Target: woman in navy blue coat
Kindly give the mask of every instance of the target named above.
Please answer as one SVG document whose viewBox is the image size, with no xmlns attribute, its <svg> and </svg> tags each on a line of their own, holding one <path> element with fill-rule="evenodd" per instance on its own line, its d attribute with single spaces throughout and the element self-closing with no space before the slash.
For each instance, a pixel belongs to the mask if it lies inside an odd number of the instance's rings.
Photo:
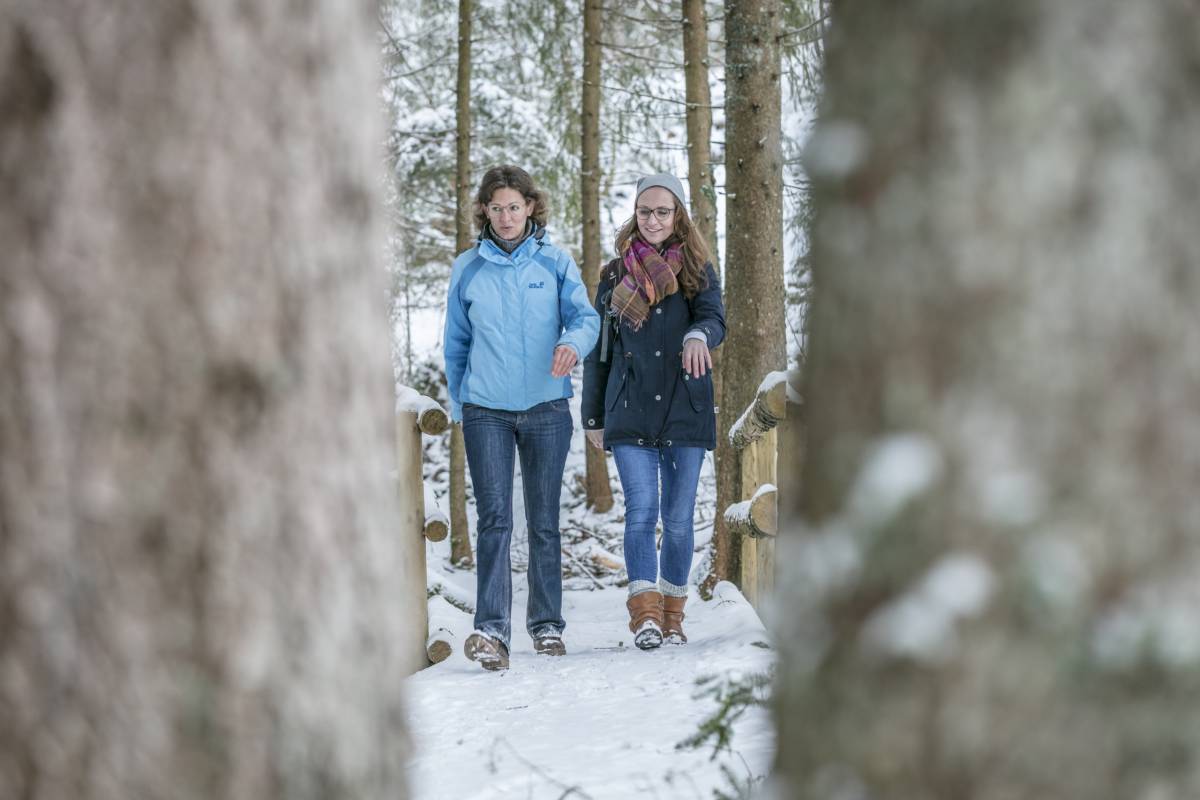
<svg viewBox="0 0 1200 800">
<path fill-rule="evenodd" d="M 694 542 L 693 515 L 699 475 L 705 452 L 714 448 L 716 433 L 711 351 L 724 339 L 725 325 L 720 286 L 707 245 L 687 214 L 682 184 L 675 176 L 661 174 L 644 177 L 637 184 L 633 216 L 621 227 L 615 243 L 619 256 L 604 268 L 596 293 L 596 307 L 602 318 L 600 341 L 585 360 L 582 413 L 588 443 L 612 450 L 622 485 L 626 504 L 624 551 L 630 587 L 627 607 L 636 645 L 646 650 L 666 643 L 686 643 L 682 622 Z M 655 548 L 655 530 L 661 509 L 663 528 L 661 559 Z"/>
</svg>

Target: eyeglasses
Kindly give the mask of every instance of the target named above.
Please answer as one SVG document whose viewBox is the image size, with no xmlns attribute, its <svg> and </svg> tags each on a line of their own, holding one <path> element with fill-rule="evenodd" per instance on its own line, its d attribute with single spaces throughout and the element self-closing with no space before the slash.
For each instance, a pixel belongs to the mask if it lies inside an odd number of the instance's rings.
<svg viewBox="0 0 1200 800">
<path fill-rule="evenodd" d="M 491 205 L 487 206 L 487 211 L 490 216 L 495 217 L 499 217 L 503 212 L 507 211 L 510 216 L 516 216 L 527 207 L 519 203 L 513 203 L 507 206 Z"/>
<path fill-rule="evenodd" d="M 646 207 L 637 207 L 636 214 L 638 219 L 644 221 L 648 220 L 652 214 L 660 221 L 666 221 L 672 216 L 675 210 L 674 208 L 661 207 L 653 209 Z"/>
</svg>

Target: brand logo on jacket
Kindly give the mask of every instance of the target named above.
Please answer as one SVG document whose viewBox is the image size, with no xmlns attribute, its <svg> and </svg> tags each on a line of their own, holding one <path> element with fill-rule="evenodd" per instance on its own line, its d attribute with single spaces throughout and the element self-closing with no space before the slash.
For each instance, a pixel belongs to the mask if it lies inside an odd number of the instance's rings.
<svg viewBox="0 0 1200 800">
<path fill-rule="evenodd" d="M 534 282 L 529 283 L 528 288 L 533 289 L 537 289 L 544 288 L 545 281 L 540 281 Z"/>
</svg>

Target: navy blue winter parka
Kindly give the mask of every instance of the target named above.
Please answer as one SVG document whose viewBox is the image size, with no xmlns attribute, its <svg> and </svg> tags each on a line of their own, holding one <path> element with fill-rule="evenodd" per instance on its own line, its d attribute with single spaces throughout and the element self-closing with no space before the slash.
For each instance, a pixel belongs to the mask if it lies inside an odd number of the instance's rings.
<svg viewBox="0 0 1200 800">
<path fill-rule="evenodd" d="M 689 300 L 680 289 L 652 307 L 645 323 L 636 331 L 610 314 L 608 308 L 611 289 L 625 273 L 621 259 L 615 259 L 602 270 L 594 304 L 601 317 L 601 336 L 585 360 L 581 409 L 584 429 L 603 429 L 606 449 L 618 444 L 650 446 L 696 446 L 714 450 L 716 433 L 712 371 L 694 379 L 683 370 L 682 355 L 684 338 L 691 330 L 703 333 L 710 351 L 725 339 L 725 323 L 719 278 L 710 263 L 705 265 L 708 284 Z"/>
</svg>

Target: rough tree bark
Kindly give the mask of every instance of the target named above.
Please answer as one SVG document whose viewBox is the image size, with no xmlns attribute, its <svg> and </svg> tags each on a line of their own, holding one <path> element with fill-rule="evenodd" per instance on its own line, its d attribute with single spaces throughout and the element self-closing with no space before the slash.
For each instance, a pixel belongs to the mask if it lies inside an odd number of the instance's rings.
<svg viewBox="0 0 1200 800">
<path fill-rule="evenodd" d="M 1200 709 L 1195 702 L 1200 650 L 1195 621 L 1200 550 L 1196 486 L 1200 485 L 1200 242 L 1194 227 L 1200 200 L 1200 18 L 1190 2 L 1132 4 L 1110 0 L 998 3 L 933 0 L 904 5 L 872 0 L 834 6 L 823 109 L 806 157 L 817 205 L 813 245 L 815 300 L 805 383 L 807 439 L 799 501 L 779 543 L 781 565 L 795 564 L 779 632 L 782 666 L 778 697 L 780 793 L 796 797 L 978 798 L 1200 797 Z"/>
<path fill-rule="evenodd" d="M 766 373 L 786 367 L 783 260 L 780 48 L 781 12 L 779 0 L 728 0 L 726 4 L 726 229 L 725 296 L 728 337 L 722 348 L 722 377 L 718 419 L 716 547 L 712 577 L 737 582 L 740 578 L 740 543 L 724 522 L 723 509 L 741 500 L 739 455 L 728 444 L 728 429 L 749 404 Z"/>
<path fill-rule="evenodd" d="M 365 3 L 261 1 L 248 12 L 238 2 L 17 0 L 0 13 L 0 368 L 0 757 L 0 798 L 107 800 L 138 798 L 393 798 L 404 793 L 404 723 L 395 681 L 424 662 L 422 616 L 396 601 L 392 581 L 403 566 L 395 525 L 392 401 L 377 189 L 381 147 L 374 17 Z"/>
<path fill-rule="evenodd" d="M 715 178 L 711 156 L 712 109 L 709 82 L 709 69 L 707 23 L 704 0 L 682 0 L 683 30 L 683 42 L 689 187 L 692 219 L 705 237 L 713 254 L 713 261 L 719 275 Z"/>
<path fill-rule="evenodd" d="M 686 124 L 688 160 L 688 177 L 692 219 L 708 241 L 714 268 L 720 274 L 718 239 L 715 177 L 711 151 L 712 108 L 709 81 L 708 24 L 704 0 L 682 0 L 684 74 L 685 78 Z M 714 398 L 721 398 L 723 374 L 722 359 L 723 347 L 712 351 Z"/>
<path fill-rule="evenodd" d="M 601 176 L 599 157 L 600 135 L 601 66 L 602 4 L 599 0 L 584 0 L 583 24 L 584 56 L 581 113 L 581 150 L 582 278 L 593 303 L 599 278 L 601 255 L 599 195 Z M 586 505 L 601 513 L 609 511 L 614 503 L 605 451 L 587 445 L 585 449 L 586 461 Z"/>
<path fill-rule="evenodd" d="M 471 73 L 472 0 L 459 0 L 457 85 L 456 90 L 456 253 L 461 253 L 470 248 L 472 243 L 473 195 L 470 154 L 471 134 L 470 96 Z M 469 568 L 474 562 L 469 535 L 469 525 L 466 508 L 466 466 L 465 447 L 461 423 L 451 425 L 450 450 L 449 501 L 451 537 L 451 563 Z"/>
</svg>

